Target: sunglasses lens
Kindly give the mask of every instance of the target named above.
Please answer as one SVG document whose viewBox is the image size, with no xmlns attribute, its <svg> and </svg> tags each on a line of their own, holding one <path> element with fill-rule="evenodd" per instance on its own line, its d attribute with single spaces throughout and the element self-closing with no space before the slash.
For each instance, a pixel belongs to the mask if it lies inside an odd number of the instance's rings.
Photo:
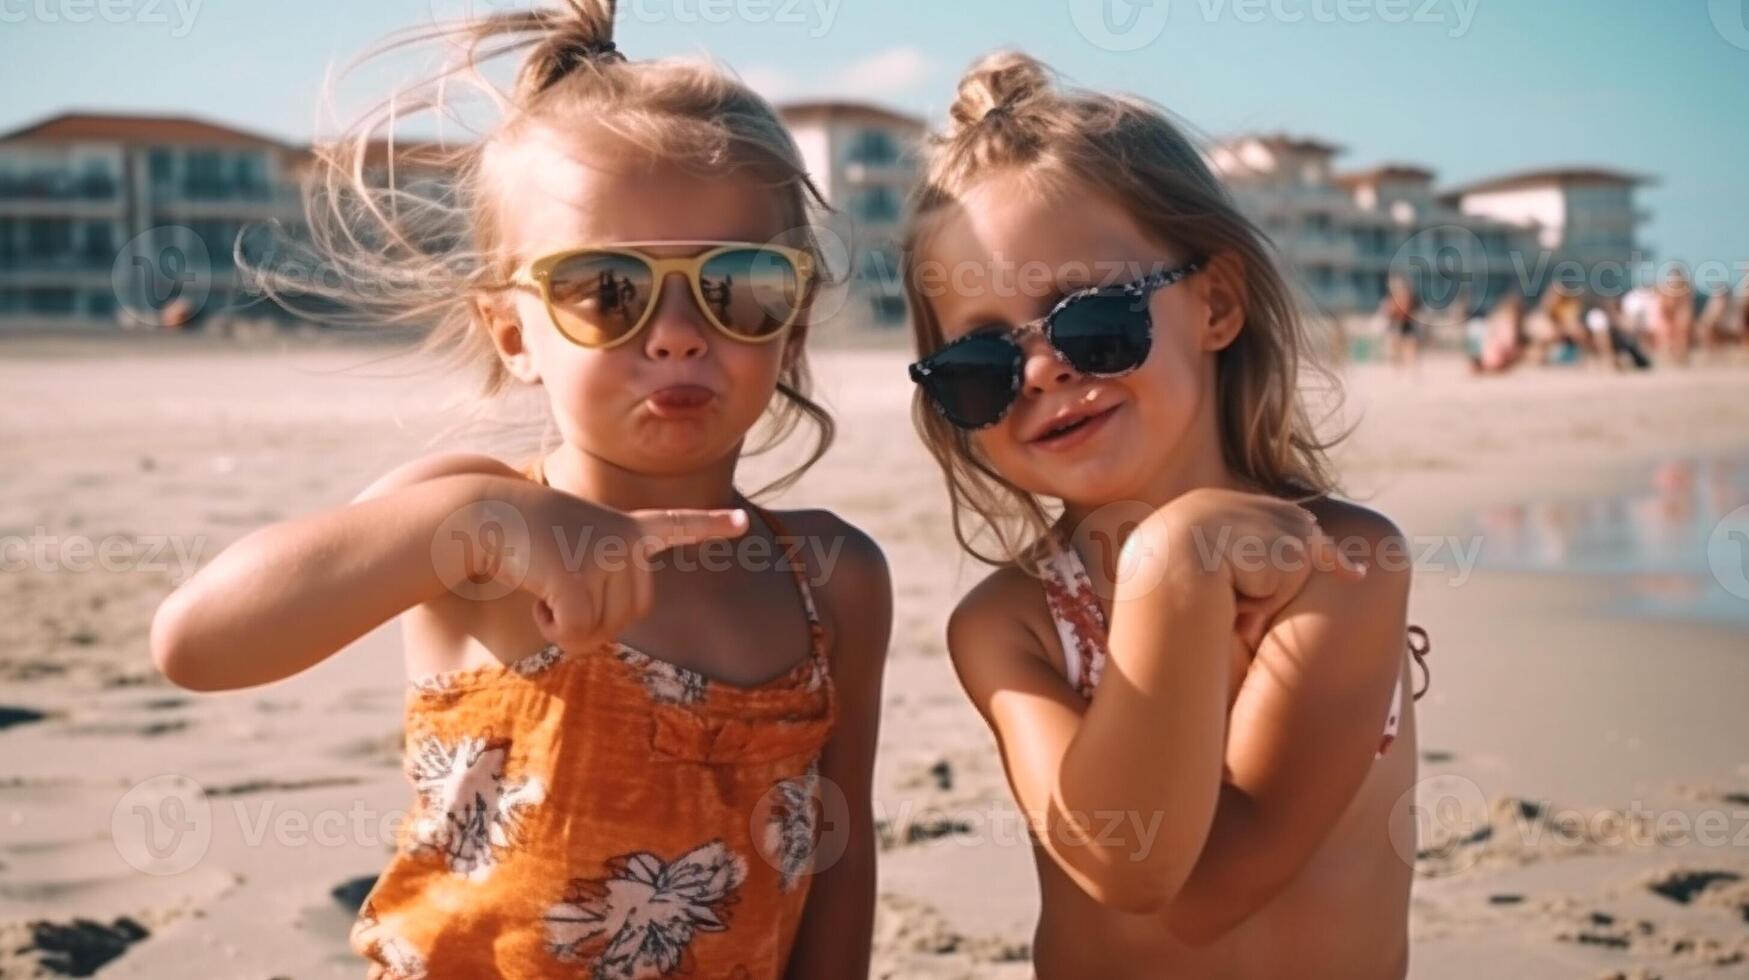
<svg viewBox="0 0 1749 980">
<path fill-rule="evenodd" d="M 1151 344 L 1151 322 L 1146 298 L 1128 295 L 1092 295 L 1073 301 L 1058 312 L 1050 327 L 1051 341 L 1078 371 L 1087 374 L 1117 374 L 1139 367 L 1147 358 Z"/>
<path fill-rule="evenodd" d="M 801 277 L 790 257 L 776 251 L 757 248 L 739 248 L 712 255 L 700 268 L 699 283 L 705 312 L 726 332 L 744 338 L 764 338 L 779 332 L 796 318 L 803 296 Z"/>
<path fill-rule="evenodd" d="M 654 298 L 653 277 L 650 267 L 635 257 L 610 253 L 581 253 L 564 259 L 549 271 L 547 283 L 548 299 L 556 325 L 572 340 L 583 346 L 596 347 L 612 343 L 631 333 L 649 308 Z"/>
<path fill-rule="evenodd" d="M 1000 336 L 979 336 L 944 348 L 924 361 L 927 372 L 921 380 L 925 390 L 951 421 L 964 428 L 977 428 L 996 423 L 1013 402 L 1015 395 L 1015 381 L 1023 354 L 1012 341 Z"/>
</svg>

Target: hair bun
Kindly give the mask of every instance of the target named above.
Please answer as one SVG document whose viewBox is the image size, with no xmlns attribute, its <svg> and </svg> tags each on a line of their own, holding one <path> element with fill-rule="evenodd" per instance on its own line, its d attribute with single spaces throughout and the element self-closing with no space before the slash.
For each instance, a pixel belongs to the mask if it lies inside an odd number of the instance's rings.
<svg viewBox="0 0 1749 980">
<path fill-rule="evenodd" d="M 1008 115 L 1051 88 L 1052 81 L 1049 69 L 1040 61 L 1024 53 L 1009 50 L 996 52 L 984 57 L 967 70 L 959 82 L 956 99 L 949 112 L 952 123 L 948 137 L 952 138 L 981 123 L 992 114 Z"/>
<path fill-rule="evenodd" d="M 539 41 L 523 66 L 521 89 L 531 94 L 541 92 L 582 67 L 625 62 L 626 58 L 618 49 L 613 39 L 615 0 L 565 0 L 564 9 L 540 9 L 526 13 L 534 22 L 534 28 L 548 35 Z"/>
</svg>

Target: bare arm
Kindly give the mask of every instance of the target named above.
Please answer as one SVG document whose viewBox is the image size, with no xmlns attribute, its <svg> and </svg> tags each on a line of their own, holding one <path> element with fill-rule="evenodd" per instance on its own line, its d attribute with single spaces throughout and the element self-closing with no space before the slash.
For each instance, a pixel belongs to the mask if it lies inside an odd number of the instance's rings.
<svg viewBox="0 0 1749 980">
<path fill-rule="evenodd" d="M 490 583 L 504 594 L 520 589 L 535 596 L 535 623 L 548 642 L 579 649 L 612 638 L 650 608 L 654 588 L 648 561 L 609 563 L 580 560 L 561 546 L 581 527 L 624 542 L 631 553 L 647 558 L 669 547 L 744 533 L 748 517 L 739 510 L 664 510 L 623 513 L 535 484 L 496 461 L 472 456 L 445 456 L 413 463 L 377 483 L 353 503 L 258 530 L 229 547 L 166 600 L 153 619 L 151 646 L 155 663 L 175 683 L 195 690 L 223 690 L 280 680 L 322 661 L 391 617 L 461 586 Z"/>
<path fill-rule="evenodd" d="M 1213 815 L 1221 774 L 1232 598 L 1217 591 L 1189 581 L 1151 597 L 1122 598 L 1114 608 L 1110 659 L 1096 699 L 1087 705 L 1050 663 L 1035 637 L 1010 612 L 998 586 L 971 594 L 949 623 L 949 645 L 963 685 L 995 732 L 1015 796 L 1047 852 L 1092 898 L 1115 907 L 1137 910 L 1155 906 L 1187 876 Z M 1150 637 L 1173 636 L 1167 655 Z"/>
<path fill-rule="evenodd" d="M 844 523 L 833 521 L 846 543 L 821 592 L 835 628 L 833 668 L 840 710 L 834 733 L 823 752 L 820 767 L 825 820 L 844 820 L 848 826 L 825 828 L 818 855 L 822 866 L 816 873 L 786 975 L 793 977 L 867 977 L 876 897 L 876 844 L 872 808 L 873 764 L 879 736 L 883 674 L 892 624 L 892 586 L 884 556 L 874 541 Z M 834 797 L 841 792 L 846 812 L 835 812 Z"/>
<path fill-rule="evenodd" d="M 431 547 L 442 522 L 480 500 L 527 497 L 533 487 L 503 464 L 480 457 L 447 456 L 414 462 L 384 477 L 351 503 L 256 530 L 231 545 L 167 598 L 152 620 L 151 647 L 155 664 L 170 680 L 189 689 L 213 691 L 258 685 L 291 676 L 318 663 L 402 611 L 442 595 L 468 574 L 456 551 Z"/>
<path fill-rule="evenodd" d="M 1370 771 L 1405 655 L 1409 569 L 1375 561 L 1365 580 L 1345 583 L 1329 575 L 1314 575 L 1293 603 L 1276 618 L 1257 651 L 1233 709 L 1226 759 L 1229 772 L 1208 838 L 1191 876 L 1167 910 L 1174 934 L 1191 943 L 1211 942 L 1256 912 L 1296 875 L 1334 827 Z M 1382 541 L 1401 535 L 1387 520 L 1356 508 L 1354 516 L 1324 521 L 1341 540 L 1366 540 L 1376 555 Z"/>
<path fill-rule="evenodd" d="M 962 683 L 995 731 L 1014 792 L 1050 856 L 1083 890 L 1100 902 L 1131 912 L 1158 911 L 1174 898 L 1192 874 L 1210 833 L 1220 795 L 1235 630 L 1261 629 L 1303 586 L 1311 571 L 1237 570 L 1227 560 L 1205 560 L 1193 532 L 1223 527 L 1267 545 L 1280 538 L 1329 548 L 1305 512 L 1282 502 L 1227 491 L 1187 495 L 1141 525 L 1124 547 L 1133 562 L 1113 606 L 1108 663 L 1097 696 L 1086 705 L 1049 663 L 1038 640 L 1012 613 L 1022 591 L 1037 586 L 1000 573 L 966 599 L 950 624 L 949 642 Z"/>
</svg>

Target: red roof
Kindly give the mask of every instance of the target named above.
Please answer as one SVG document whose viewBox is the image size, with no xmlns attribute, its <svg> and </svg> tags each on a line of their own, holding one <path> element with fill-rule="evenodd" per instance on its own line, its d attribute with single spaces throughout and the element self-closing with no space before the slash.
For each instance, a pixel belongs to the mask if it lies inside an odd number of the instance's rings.
<svg viewBox="0 0 1749 980">
<path fill-rule="evenodd" d="M 794 123 L 821 118 L 855 118 L 899 126 L 921 132 L 925 127 L 923 120 L 894 110 L 867 103 L 825 100 L 821 101 L 802 101 L 786 103 L 777 108 L 786 123 Z"/>
<path fill-rule="evenodd" d="M 284 150 L 294 150 L 292 146 L 273 138 L 190 117 L 69 112 L 54 116 L 0 135 L 0 143 L 18 142 L 61 143 L 81 141 L 104 142 L 182 144 L 269 147 Z"/>
<path fill-rule="evenodd" d="M 1558 186 L 1585 185 L 1633 186 L 1652 183 L 1654 179 L 1648 176 L 1592 167 L 1564 167 L 1530 170 L 1502 175 L 1477 181 L 1451 190 L 1447 195 L 1454 197 L 1474 193 L 1509 190 L 1553 185 Z"/>
</svg>

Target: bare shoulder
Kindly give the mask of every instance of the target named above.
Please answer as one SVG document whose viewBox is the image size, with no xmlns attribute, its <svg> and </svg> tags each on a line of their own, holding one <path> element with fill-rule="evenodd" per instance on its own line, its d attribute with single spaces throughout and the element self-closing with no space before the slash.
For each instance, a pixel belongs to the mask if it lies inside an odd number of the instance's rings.
<svg viewBox="0 0 1749 980">
<path fill-rule="evenodd" d="M 1393 539 L 1402 540 L 1402 533 L 1389 518 L 1375 510 L 1353 502 L 1330 497 L 1321 497 L 1304 505 L 1315 514 L 1321 527 L 1340 542 L 1344 537 L 1356 538 L 1375 546 Z"/>
<path fill-rule="evenodd" d="M 497 458 L 481 454 L 467 453 L 437 453 L 408 462 L 388 472 L 363 490 L 354 499 L 354 503 L 385 495 L 414 485 L 443 477 L 474 474 L 513 477 L 526 477 L 524 473 Z"/>
<path fill-rule="evenodd" d="M 1368 573 L 1360 588 L 1332 589 L 1327 587 L 1307 590 L 1315 595 L 1334 593 L 1369 598 L 1406 591 L 1409 583 L 1413 554 L 1401 530 L 1385 515 L 1359 504 L 1326 497 L 1305 505 L 1317 515 L 1319 524 L 1345 555 L 1368 566 Z"/>
<path fill-rule="evenodd" d="M 889 567 L 883 550 L 867 532 L 826 509 L 804 509 L 776 513 L 788 539 L 778 542 L 785 550 L 780 559 L 801 562 L 818 598 L 824 614 L 838 636 L 878 633 L 884 636 L 889 632 L 892 610 L 892 587 Z"/>
<path fill-rule="evenodd" d="M 1347 557 L 1368 567 L 1365 576 L 1357 581 L 1345 579 L 1330 571 L 1316 571 L 1296 598 L 1275 619 L 1278 626 L 1302 613 L 1342 625 L 1343 649 L 1350 650 L 1374 645 L 1382 656 L 1400 656 L 1411 581 L 1412 552 L 1400 529 L 1384 515 L 1358 504 L 1325 498 L 1306 505 L 1316 514 L 1320 525 Z"/>
<path fill-rule="evenodd" d="M 1019 568 L 1002 567 L 994 570 L 968 592 L 955 607 L 948 622 L 948 647 L 956 668 L 965 680 L 968 670 L 975 671 L 987 666 L 990 660 L 1020 656 L 1051 663 L 1050 643 L 1055 643 L 1055 635 L 1039 581 Z"/>
<path fill-rule="evenodd" d="M 829 511 L 820 509 L 805 509 L 775 513 L 787 535 L 798 540 L 790 543 L 803 549 L 794 556 L 806 564 L 824 592 L 856 595 L 860 590 L 872 587 L 890 586 L 890 576 L 884 552 L 874 538 L 862 529 Z"/>
</svg>

